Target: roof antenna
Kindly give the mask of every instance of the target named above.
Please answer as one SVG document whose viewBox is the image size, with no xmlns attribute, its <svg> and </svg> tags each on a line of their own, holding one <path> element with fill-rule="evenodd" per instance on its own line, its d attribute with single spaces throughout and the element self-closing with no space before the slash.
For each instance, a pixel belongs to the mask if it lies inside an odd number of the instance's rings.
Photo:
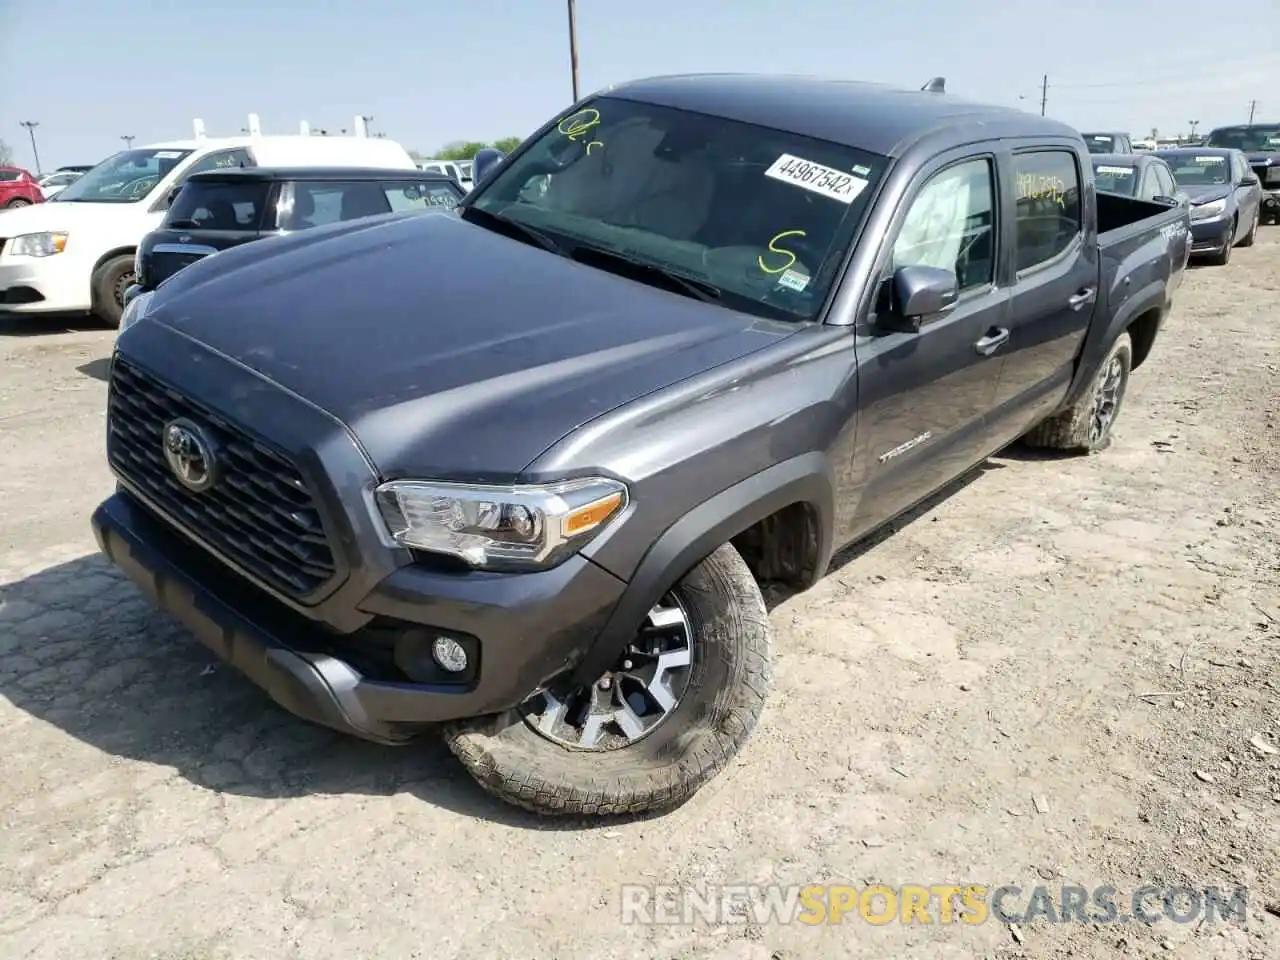
<svg viewBox="0 0 1280 960">
<path fill-rule="evenodd" d="M 938 93 L 945 93 L 945 77 L 934 77 L 920 89 L 925 92 Z"/>
</svg>

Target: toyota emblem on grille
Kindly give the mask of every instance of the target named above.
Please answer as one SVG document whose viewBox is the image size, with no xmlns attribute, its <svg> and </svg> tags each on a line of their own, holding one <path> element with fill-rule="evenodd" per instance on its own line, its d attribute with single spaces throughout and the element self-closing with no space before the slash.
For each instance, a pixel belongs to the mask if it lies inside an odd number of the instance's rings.
<svg viewBox="0 0 1280 960">
<path fill-rule="evenodd" d="M 163 446 L 165 459 L 177 480 L 190 491 L 198 493 L 208 490 L 216 481 L 216 462 L 213 444 L 203 430 L 189 419 L 181 418 L 167 423 L 163 432 Z"/>
</svg>

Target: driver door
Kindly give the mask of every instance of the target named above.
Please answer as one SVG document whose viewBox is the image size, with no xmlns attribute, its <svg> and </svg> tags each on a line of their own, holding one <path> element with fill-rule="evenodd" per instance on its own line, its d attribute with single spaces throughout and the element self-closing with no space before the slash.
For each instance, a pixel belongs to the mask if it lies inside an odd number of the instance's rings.
<svg viewBox="0 0 1280 960">
<path fill-rule="evenodd" d="M 938 161 L 918 179 L 881 255 L 876 297 L 861 324 L 855 346 L 858 368 L 859 456 L 867 465 L 863 492 L 854 521 L 855 537 L 929 495 L 989 453 L 984 424 L 994 403 L 996 383 L 1008 334 L 1009 292 L 1001 282 L 1000 196 L 996 155 L 966 148 Z M 919 264 L 945 268 L 956 272 L 959 295 L 955 306 L 914 333 L 887 332 L 877 327 L 876 317 L 892 309 L 892 276 L 897 267 Z"/>
</svg>

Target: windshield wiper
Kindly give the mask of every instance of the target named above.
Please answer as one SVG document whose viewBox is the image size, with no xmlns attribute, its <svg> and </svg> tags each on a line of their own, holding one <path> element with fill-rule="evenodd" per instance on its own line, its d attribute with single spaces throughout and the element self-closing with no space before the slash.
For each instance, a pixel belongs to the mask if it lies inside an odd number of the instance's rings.
<svg viewBox="0 0 1280 960">
<path fill-rule="evenodd" d="M 661 285 L 672 291 L 706 303 L 718 302 L 722 296 L 720 289 L 707 281 L 687 276 L 652 263 L 634 258 L 623 253 L 592 246 L 580 245 L 571 250 L 570 257 L 579 262 L 596 261 L 595 265 L 608 270 L 629 275 L 641 282 Z"/>
<path fill-rule="evenodd" d="M 564 251 L 558 243 L 542 232 L 516 221 L 474 206 L 469 206 L 464 208 L 460 215 L 465 219 L 470 219 L 469 214 L 479 215 L 485 223 L 499 232 L 503 232 L 515 239 L 538 246 L 557 255 L 563 255 Z"/>
</svg>

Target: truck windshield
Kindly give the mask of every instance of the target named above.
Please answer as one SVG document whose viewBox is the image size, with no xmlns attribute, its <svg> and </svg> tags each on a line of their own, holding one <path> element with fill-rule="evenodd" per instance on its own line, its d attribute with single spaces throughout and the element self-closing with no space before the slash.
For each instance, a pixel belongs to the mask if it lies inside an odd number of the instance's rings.
<svg viewBox="0 0 1280 960">
<path fill-rule="evenodd" d="M 606 255 L 582 258 L 604 269 L 630 260 L 639 276 L 662 274 L 695 284 L 727 307 L 787 321 L 814 320 L 821 309 L 888 159 L 849 146 L 664 106 L 601 96 L 564 118 L 513 160 L 505 161 L 488 186 L 465 205 L 489 215 L 477 223 L 499 218 L 549 240 L 568 257 L 583 251 Z"/>
<path fill-rule="evenodd" d="M 1086 142 L 1089 152 L 1095 154 L 1108 154 L 1118 152 L 1116 149 L 1116 137 L 1106 134 L 1083 134 L 1084 138 Z"/>
<path fill-rule="evenodd" d="M 1095 190 L 1132 197 L 1134 194 L 1137 180 L 1135 168 L 1131 166 L 1094 163 Z"/>
<path fill-rule="evenodd" d="M 183 229 L 246 231 L 259 229 L 270 187 L 267 181 L 236 182 L 215 180 L 207 181 L 196 178 L 186 182 L 166 214 L 165 225 Z"/>
<path fill-rule="evenodd" d="M 1248 152 L 1269 152 L 1280 153 L 1280 124 L 1269 124 L 1265 125 L 1241 126 L 1215 129 L 1211 132 L 1207 141 L 1208 146 L 1230 149 L 1236 149 Z"/>
<path fill-rule="evenodd" d="M 1226 156 L 1210 155 L 1186 155 L 1167 158 L 1178 186 L 1193 186 L 1222 185 L 1230 182 L 1230 169 Z"/>
<path fill-rule="evenodd" d="M 193 151 L 182 149 L 143 149 L 121 151 L 97 165 L 63 190 L 58 196 L 59 202 L 132 203 L 144 199 L 160 181 Z"/>
</svg>

